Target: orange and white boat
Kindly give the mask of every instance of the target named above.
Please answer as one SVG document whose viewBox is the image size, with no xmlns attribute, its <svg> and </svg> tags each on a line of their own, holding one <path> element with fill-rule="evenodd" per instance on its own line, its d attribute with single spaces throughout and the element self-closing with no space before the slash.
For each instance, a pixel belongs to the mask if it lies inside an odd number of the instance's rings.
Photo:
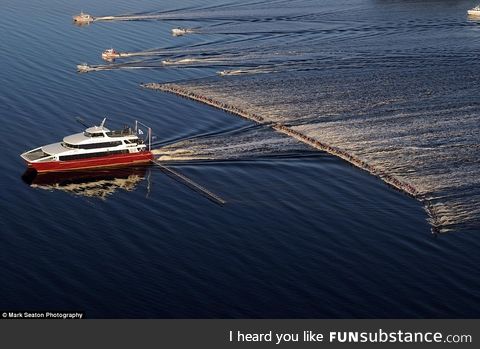
<svg viewBox="0 0 480 349">
<path fill-rule="evenodd" d="M 81 10 L 80 14 L 73 16 L 73 20 L 75 23 L 82 24 L 87 24 L 92 22 L 96 19 L 94 17 L 87 13 L 85 13 L 82 11 Z"/>
<path fill-rule="evenodd" d="M 111 48 L 102 52 L 101 56 L 103 60 L 110 61 L 112 61 L 120 57 L 120 53 L 115 50 L 116 49 Z"/>
<path fill-rule="evenodd" d="M 63 138 L 63 141 L 39 147 L 23 153 L 20 155 L 26 162 L 29 168 L 33 168 L 38 172 L 69 171 L 74 170 L 100 168 L 123 166 L 151 162 L 153 158 L 151 150 L 151 129 L 136 120 L 134 129 L 128 127 L 118 131 L 112 131 L 105 127 L 106 117 L 100 125 L 87 128 L 84 132 L 71 135 Z M 140 137 L 144 132 L 139 128 L 139 124 L 147 128 L 145 139 Z"/>
</svg>

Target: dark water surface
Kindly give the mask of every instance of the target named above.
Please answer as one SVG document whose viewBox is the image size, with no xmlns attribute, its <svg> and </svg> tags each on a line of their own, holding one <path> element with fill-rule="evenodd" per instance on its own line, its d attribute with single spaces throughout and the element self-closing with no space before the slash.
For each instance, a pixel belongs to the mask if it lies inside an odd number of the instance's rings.
<svg viewBox="0 0 480 349">
<path fill-rule="evenodd" d="M 310 317 L 479 317 L 480 291 L 478 217 L 478 114 L 476 65 L 480 34 L 478 23 L 465 17 L 471 1 L 301 1 L 227 2 L 218 0 L 165 2 L 161 1 L 47 1 L 3 0 L 0 15 L 1 40 L 0 113 L 2 119 L 0 257 L 0 309 L 76 309 L 86 311 L 88 317 Z M 138 118 L 153 127 L 160 153 L 171 166 L 228 200 L 225 206 L 217 205 L 153 167 L 21 179 L 26 167 L 18 155 L 26 149 L 53 142 L 83 128 L 73 120 L 78 115 L 95 124 L 108 114 L 107 126 L 119 127 Z M 261 113 L 272 120 L 288 121 L 300 130 L 331 141 L 411 181 L 447 214 L 449 234 L 433 236 L 423 205 L 363 171 L 269 129 L 193 101 L 139 88 L 140 81 L 179 81 L 188 86 Z M 110 46 L 126 52 L 165 49 L 170 54 L 132 57 L 127 64 L 116 62 L 111 70 L 77 75 L 75 65 L 84 61 L 101 65 L 100 52 Z M 96 15 L 158 15 L 164 19 L 99 22 L 83 27 L 72 26 L 70 16 L 82 9 Z M 196 28 L 197 33 L 175 38 L 169 31 L 178 26 Z M 197 58 L 196 64 L 162 66 L 163 59 L 181 60 Z M 247 70 L 240 76 L 214 77 L 219 70 Z M 428 154 L 420 150 L 441 145 L 441 151 Z M 425 116 L 435 120 L 432 131 L 419 132 L 429 126 Z M 448 150 L 453 142 L 460 152 Z M 430 161 L 436 155 L 446 161 Z M 454 206 L 460 214 L 451 215 Z"/>
</svg>

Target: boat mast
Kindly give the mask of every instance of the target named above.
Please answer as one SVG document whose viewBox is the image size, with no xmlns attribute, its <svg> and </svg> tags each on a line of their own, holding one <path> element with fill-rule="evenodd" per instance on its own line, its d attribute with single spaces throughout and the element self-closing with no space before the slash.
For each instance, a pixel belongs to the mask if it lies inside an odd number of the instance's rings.
<svg viewBox="0 0 480 349">
<path fill-rule="evenodd" d="M 139 124 L 147 128 L 148 132 L 147 134 L 148 142 L 148 148 L 149 152 L 151 150 L 152 136 L 152 129 L 146 125 L 141 122 L 140 122 L 137 120 L 135 120 L 135 134 L 139 135 L 138 134 L 138 126 Z"/>
<path fill-rule="evenodd" d="M 151 150 L 151 148 L 152 134 L 150 126 L 148 129 L 148 148 L 150 152 Z"/>
</svg>

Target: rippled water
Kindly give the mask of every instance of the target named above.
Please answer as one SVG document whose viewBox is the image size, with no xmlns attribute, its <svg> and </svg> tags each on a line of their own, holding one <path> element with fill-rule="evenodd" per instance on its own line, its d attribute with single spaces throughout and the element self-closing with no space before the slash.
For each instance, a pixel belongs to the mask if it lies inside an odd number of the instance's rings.
<svg viewBox="0 0 480 349">
<path fill-rule="evenodd" d="M 478 23 L 465 17 L 470 1 L 347 1 L 287 1 L 229 2 L 218 0 L 159 3 L 154 0 L 83 2 L 5 0 L 2 4 L 0 100 L 4 145 L 2 156 L 0 253 L 2 285 L 0 309 L 84 309 L 89 317 L 478 317 L 478 204 L 478 117 L 475 90 Z M 154 128 L 158 158 L 223 197 L 228 204 L 220 206 L 166 175 L 157 166 L 71 175 L 30 176 L 18 155 L 25 149 L 48 143 L 83 128 L 74 121 L 78 115 L 95 124 L 108 114 L 108 125 L 119 127 L 138 118 Z M 421 193 L 419 202 L 390 187 L 368 173 L 269 128 L 273 121 L 349 152 L 415 186 Z M 140 82 L 170 82 L 263 116 L 266 124 L 258 125 L 211 107 L 169 94 L 139 89 Z M 71 24 L 71 15 L 82 9 L 96 16 L 128 15 L 129 21 L 99 21 L 81 28 Z M 110 64 L 100 61 L 100 52 L 109 47 L 134 54 Z M 429 204 L 435 214 L 433 225 L 456 234 L 433 236 L 423 204 Z M 83 62 L 102 67 L 98 72 L 76 74 L 75 65 Z M 195 29 L 188 35 L 173 38 L 170 30 L 178 26 Z"/>
<path fill-rule="evenodd" d="M 478 131 L 480 117 L 477 101 L 476 51 L 479 41 L 471 34 L 477 34 L 477 24 L 467 19 L 464 13 L 458 14 L 446 5 L 445 12 L 417 3 L 408 10 L 401 1 L 371 7 L 360 0 L 347 12 L 336 2 L 311 2 L 309 9 L 290 3 L 272 13 L 273 30 L 268 37 L 262 39 L 261 49 L 249 40 L 235 44 L 238 54 L 226 53 L 219 56 L 215 44 L 208 46 L 221 65 L 231 66 L 230 75 L 248 74 L 253 76 L 220 78 L 183 83 L 188 90 L 260 115 L 270 122 L 280 122 L 301 133 L 344 151 L 414 187 L 418 197 L 430 211 L 432 225 L 440 231 L 477 230 L 480 226 L 480 137 Z M 245 25 L 243 16 L 239 24 L 222 26 L 227 29 L 240 27 L 243 35 L 258 35 L 266 24 L 261 20 Z M 203 63 L 212 65 L 203 52 Z M 295 25 L 285 26 L 284 21 L 292 21 Z M 281 45 L 274 46 L 281 39 Z"/>
</svg>

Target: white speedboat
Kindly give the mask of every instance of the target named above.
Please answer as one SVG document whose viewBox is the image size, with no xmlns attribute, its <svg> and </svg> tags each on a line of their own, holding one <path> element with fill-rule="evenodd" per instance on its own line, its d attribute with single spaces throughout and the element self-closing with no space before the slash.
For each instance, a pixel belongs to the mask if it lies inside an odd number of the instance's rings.
<svg viewBox="0 0 480 349">
<path fill-rule="evenodd" d="M 193 30 L 191 29 L 179 27 L 180 28 L 173 28 L 171 31 L 173 36 L 182 36 L 191 33 L 193 33 Z"/>
<path fill-rule="evenodd" d="M 477 6 L 467 11 L 468 15 L 475 16 L 480 16 L 480 5 Z"/>
<path fill-rule="evenodd" d="M 85 73 L 93 70 L 92 66 L 91 68 L 87 63 L 81 63 L 76 66 L 77 70 L 77 72 L 81 73 Z"/>
<path fill-rule="evenodd" d="M 138 127 L 137 121 L 134 129 L 126 127 L 125 129 L 118 131 L 112 131 L 104 126 L 106 119 L 105 117 L 100 126 L 88 127 L 84 132 L 71 135 L 63 138 L 63 141 L 39 147 L 26 152 L 20 155 L 26 162 L 29 167 L 34 169 L 38 172 L 64 171 L 119 166 L 149 162 L 152 160 L 153 156 L 151 152 L 151 129 L 149 128 L 146 136 L 148 144 L 138 136 L 144 133 Z"/>
</svg>

